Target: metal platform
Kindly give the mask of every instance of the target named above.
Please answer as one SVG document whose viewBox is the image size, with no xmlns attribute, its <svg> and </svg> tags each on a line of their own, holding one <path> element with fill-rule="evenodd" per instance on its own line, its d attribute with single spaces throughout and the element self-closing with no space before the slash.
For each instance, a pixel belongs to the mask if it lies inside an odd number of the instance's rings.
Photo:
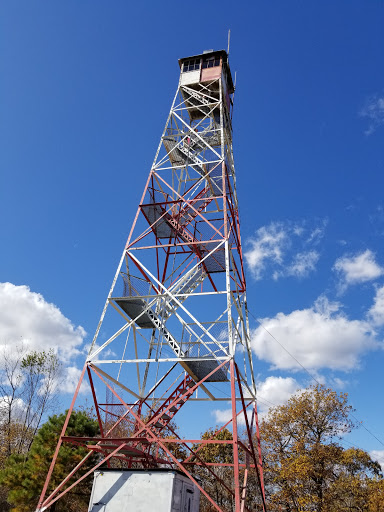
<svg viewBox="0 0 384 512">
<path fill-rule="evenodd" d="M 131 298 L 115 298 L 114 300 L 117 305 L 141 328 L 145 329 L 154 328 L 155 326 L 148 312 L 148 305 L 143 299 Z"/>
<path fill-rule="evenodd" d="M 207 375 L 215 370 L 219 365 L 217 361 L 213 360 L 204 360 L 203 358 L 199 361 L 188 361 L 187 365 L 190 369 L 194 376 L 195 376 L 200 380 L 207 376 Z M 224 382 L 228 381 L 227 372 L 222 368 L 221 368 L 208 378 L 205 382 Z"/>
</svg>

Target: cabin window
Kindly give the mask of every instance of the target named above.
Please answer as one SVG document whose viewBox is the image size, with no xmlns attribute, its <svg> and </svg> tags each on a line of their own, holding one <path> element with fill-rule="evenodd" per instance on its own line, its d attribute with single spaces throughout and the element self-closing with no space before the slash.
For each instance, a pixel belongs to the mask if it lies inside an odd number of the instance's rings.
<svg viewBox="0 0 384 512">
<path fill-rule="evenodd" d="M 201 69 L 200 68 L 200 59 L 191 59 L 183 62 L 183 72 L 193 71 Z"/>
<path fill-rule="evenodd" d="M 202 67 L 203 69 L 208 68 L 215 67 L 220 65 L 220 57 L 216 57 L 212 56 L 212 57 L 205 58 L 203 61 Z"/>
</svg>

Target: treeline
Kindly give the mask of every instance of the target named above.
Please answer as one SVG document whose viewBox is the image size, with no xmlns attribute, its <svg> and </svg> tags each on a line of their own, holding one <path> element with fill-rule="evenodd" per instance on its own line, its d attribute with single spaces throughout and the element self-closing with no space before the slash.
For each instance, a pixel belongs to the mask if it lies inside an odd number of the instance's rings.
<svg viewBox="0 0 384 512">
<path fill-rule="evenodd" d="M 268 512 L 384 512 L 384 480 L 380 465 L 364 450 L 350 446 L 344 439 L 345 435 L 359 426 L 353 421 L 353 409 L 348 403 L 347 394 L 339 393 L 320 385 L 309 388 L 296 394 L 284 405 L 273 408 L 261 422 L 260 431 L 266 504 Z M 196 469 L 206 488 L 224 510 L 234 511 L 233 496 L 228 492 L 223 492 L 223 488 L 208 471 L 200 468 Z M 231 460 L 231 446 L 209 444 L 198 453 L 207 462 L 227 463 Z M 248 478 L 248 491 L 250 495 L 247 505 L 251 511 L 262 511 L 262 506 L 255 473 L 250 471 Z M 232 472 L 229 468 L 221 467 L 219 476 L 229 488 L 232 484 Z M 203 497 L 200 512 L 213 512 L 214 510 Z M 231 432 L 223 429 L 217 439 L 231 439 Z M 208 438 L 215 434 L 214 429 L 202 435 Z"/>
<path fill-rule="evenodd" d="M 348 403 L 347 394 L 342 394 L 318 385 L 295 395 L 284 405 L 271 410 L 261 426 L 262 445 L 264 462 L 265 485 L 270 512 L 377 512 L 384 511 L 384 481 L 380 465 L 364 450 L 351 446 L 342 438 L 358 426 L 353 420 L 353 409 Z"/>
<path fill-rule="evenodd" d="M 346 447 L 343 437 L 357 427 L 351 415 L 352 411 L 346 395 L 319 385 L 297 393 L 285 405 L 273 408 L 260 424 L 266 500 L 268 512 L 384 512 L 384 481 L 380 465 L 363 450 L 355 447 Z M 27 512 L 35 510 L 66 414 L 51 415 L 43 425 L 42 420 L 59 406 L 57 391 L 61 376 L 61 367 L 54 352 L 32 352 L 27 354 L 20 350 L 10 355 L 5 354 L 0 374 L 1 407 L 0 412 L 0 511 Z M 225 488 L 233 488 L 233 470 L 224 465 L 214 470 L 224 484 L 219 484 L 211 471 L 198 465 L 190 466 L 208 492 L 223 509 L 229 512 L 234 511 L 233 496 Z M 48 491 L 48 495 L 87 453 L 87 448 L 64 444 L 61 448 Z M 86 479 L 50 508 L 55 512 L 87 512 L 92 479 Z M 72 414 L 66 435 L 91 437 L 99 434 L 99 426 L 91 411 L 77 410 Z M 232 462 L 232 450 L 229 444 L 208 444 L 199 450 L 199 457 L 206 462 L 227 464 Z M 249 510 L 262 510 L 255 471 L 251 470 L 247 476 L 248 492 L 247 506 Z M 231 440 L 232 433 L 227 429 L 212 428 L 201 435 L 205 440 L 215 436 L 219 440 Z M 171 450 L 180 461 L 187 456 L 181 444 L 175 444 Z M 98 455 L 91 456 L 81 470 L 83 474 L 96 463 Z M 200 512 L 213 512 L 213 507 L 202 497 Z M 127 437 L 129 431 L 120 433 Z"/>
<path fill-rule="evenodd" d="M 61 407 L 59 393 L 64 378 L 61 364 L 54 351 L 26 351 L 22 345 L 10 350 L 3 350 L 0 359 L 0 512 L 34 512 L 65 420 L 66 413 L 51 414 L 60 411 Z M 80 461 L 87 452 L 86 448 L 68 445 L 61 446 L 59 460 L 55 468 L 49 491 L 53 490 Z M 88 481 L 79 485 L 61 501 L 51 507 L 52 512 L 57 511 L 78 512 L 87 511 L 92 482 Z M 67 435 L 92 437 L 99 434 L 98 423 L 90 411 L 78 410 L 71 417 L 67 431 Z M 89 458 L 83 469 L 87 470 L 96 463 L 96 455 Z M 49 419 L 43 424 L 48 415 Z"/>
</svg>

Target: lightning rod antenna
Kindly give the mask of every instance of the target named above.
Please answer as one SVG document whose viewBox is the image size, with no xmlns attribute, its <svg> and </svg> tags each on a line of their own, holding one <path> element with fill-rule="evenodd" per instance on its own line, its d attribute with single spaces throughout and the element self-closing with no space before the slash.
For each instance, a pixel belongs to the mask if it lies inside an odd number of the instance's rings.
<svg viewBox="0 0 384 512">
<path fill-rule="evenodd" d="M 228 31 L 228 40 L 227 51 L 227 55 L 229 55 L 230 43 L 230 28 Z"/>
</svg>

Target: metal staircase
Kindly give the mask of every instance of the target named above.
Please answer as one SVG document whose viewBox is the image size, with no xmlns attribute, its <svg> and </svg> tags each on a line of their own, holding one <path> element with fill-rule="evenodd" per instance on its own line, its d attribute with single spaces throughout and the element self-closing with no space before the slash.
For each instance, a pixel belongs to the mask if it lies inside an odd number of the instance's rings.
<svg viewBox="0 0 384 512">
<path fill-rule="evenodd" d="M 192 389 L 195 384 L 194 380 L 188 375 L 186 375 L 182 382 L 175 389 L 163 402 L 159 408 L 149 417 L 147 424 L 155 420 L 156 420 L 153 424 L 154 429 L 156 429 L 156 433 L 160 433 L 160 431 L 167 427 L 170 422 L 176 414 L 190 397 L 193 393 Z"/>
<path fill-rule="evenodd" d="M 175 285 L 168 290 L 173 294 L 171 295 L 177 295 L 177 300 L 181 303 L 185 301 L 189 294 L 191 294 L 204 280 L 208 276 L 205 272 L 200 266 L 196 266 L 196 268 L 186 275 L 179 279 Z M 162 317 L 166 320 L 174 313 L 179 306 L 174 299 L 166 299 L 164 305 L 165 310 Z"/>
</svg>

